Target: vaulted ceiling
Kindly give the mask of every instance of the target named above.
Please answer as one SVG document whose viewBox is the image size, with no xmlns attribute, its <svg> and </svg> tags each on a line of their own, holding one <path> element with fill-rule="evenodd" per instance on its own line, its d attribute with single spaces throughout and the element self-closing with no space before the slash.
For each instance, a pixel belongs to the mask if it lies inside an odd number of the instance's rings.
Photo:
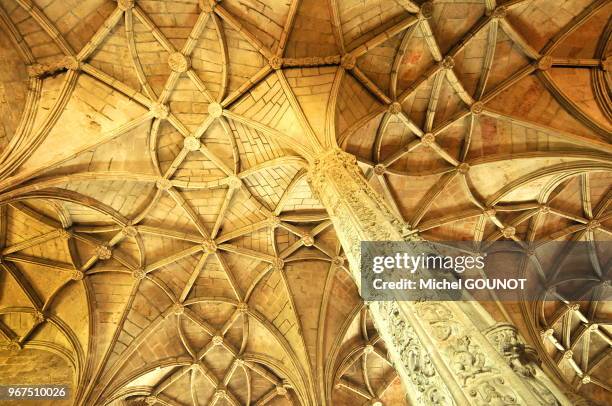
<svg viewBox="0 0 612 406">
<path fill-rule="evenodd" d="M 402 0 L 174 0 L 0 0 L 0 343 L 0 382 L 68 382 L 75 390 L 67 404 L 259 404 L 404 404 L 403 391 L 381 341 L 351 278 L 330 219 L 305 180 L 308 147 L 331 121 L 336 144 L 357 156 L 365 176 L 412 232 L 433 240 L 469 240 L 477 251 L 500 239 L 516 241 L 525 257 L 521 272 L 539 271 L 548 284 L 586 280 L 596 283 L 582 302 L 569 303 L 554 295 L 536 303 L 485 303 L 496 320 L 516 323 L 529 344 L 539 352 L 546 370 L 567 387 L 603 405 L 612 400 L 610 305 L 602 299 L 609 288 L 610 253 L 603 244 L 612 235 L 610 138 L 612 111 L 610 99 L 611 2 L 598 0 L 437 0 L 433 2 Z M 555 253 L 561 258 L 552 269 L 538 268 L 537 250 L 548 241 L 585 241 L 591 248 L 587 257 L 565 263 L 567 252 Z"/>
</svg>

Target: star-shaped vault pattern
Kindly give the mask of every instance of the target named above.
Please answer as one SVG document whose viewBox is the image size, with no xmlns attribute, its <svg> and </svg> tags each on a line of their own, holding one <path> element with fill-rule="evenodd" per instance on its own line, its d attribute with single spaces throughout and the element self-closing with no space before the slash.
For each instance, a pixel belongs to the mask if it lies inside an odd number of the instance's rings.
<svg viewBox="0 0 612 406">
<path fill-rule="evenodd" d="M 183 0 L 0 0 L 0 109 L 3 123 L 0 133 L 0 357 L 10 367 L 0 380 L 14 379 L 21 365 L 37 365 L 29 379 L 46 376 L 75 388 L 69 404 L 154 404 L 165 405 L 404 404 L 401 384 L 352 279 L 328 214 L 305 182 L 312 145 L 338 145 L 356 156 L 366 178 L 405 223 L 406 234 L 417 233 L 430 240 L 472 240 L 475 253 L 500 240 L 515 240 L 525 273 L 535 269 L 552 290 L 538 303 L 502 304 L 494 298 L 484 305 L 498 321 L 512 321 L 542 358 L 545 370 L 570 390 L 604 404 L 612 391 L 609 375 L 611 340 L 609 304 L 600 300 L 609 285 L 610 254 L 597 243 L 610 239 L 610 132 L 611 128 L 610 75 L 611 3 L 601 0 L 438 0 L 431 2 L 404 0 Z M 570 263 L 565 250 L 551 269 L 539 267 L 538 252 L 549 241 L 586 241 L 591 249 L 580 264 Z M 553 293 L 555 282 L 571 283 L 581 278 L 596 282 L 583 301 L 571 302 Z"/>
</svg>

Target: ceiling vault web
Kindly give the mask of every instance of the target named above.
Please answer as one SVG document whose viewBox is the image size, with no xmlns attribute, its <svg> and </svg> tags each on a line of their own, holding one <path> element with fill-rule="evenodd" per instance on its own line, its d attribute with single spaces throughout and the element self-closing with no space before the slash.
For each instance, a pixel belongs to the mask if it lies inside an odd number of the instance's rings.
<svg viewBox="0 0 612 406">
<path fill-rule="evenodd" d="M 603 284 L 579 305 L 558 297 L 556 306 L 521 304 L 512 309 L 494 299 L 491 312 L 504 321 L 522 318 L 522 333 L 538 348 L 548 372 L 584 396 L 592 390 L 594 402 L 609 398 L 612 389 L 606 377 L 612 343 L 609 307 L 600 297 L 609 280 L 609 259 L 597 244 L 612 237 L 610 206 L 610 120 L 610 2 L 567 1 L 550 11 L 552 0 L 485 0 L 481 2 L 376 0 L 369 6 L 343 0 L 243 1 L 234 0 L 187 2 L 86 0 L 82 1 L 0 0 L 0 28 L 14 49 L 24 73 L 23 114 L 6 139 L 0 132 L 0 276 L 15 293 L 0 292 L 0 339 L 8 355 L 43 349 L 66 361 L 73 371 L 74 401 L 86 404 L 267 404 L 398 404 L 404 400 L 399 379 L 352 280 L 328 214 L 306 185 L 307 164 L 319 150 L 336 145 L 356 155 L 366 178 L 406 224 L 406 234 L 418 233 L 428 238 L 470 240 L 478 251 L 501 239 L 514 240 L 525 255 L 522 272 L 539 260 L 532 254 L 545 240 L 586 241 L 589 245 L 588 271 Z M 553 269 L 541 270 L 542 279 L 552 281 L 567 272 L 566 252 Z M 0 107 L 14 103 L 1 81 Z M 592 53 L 580 47 L 595 42 Z M 71 307 L 84 313 L 71 317 Z"/>
</svg>

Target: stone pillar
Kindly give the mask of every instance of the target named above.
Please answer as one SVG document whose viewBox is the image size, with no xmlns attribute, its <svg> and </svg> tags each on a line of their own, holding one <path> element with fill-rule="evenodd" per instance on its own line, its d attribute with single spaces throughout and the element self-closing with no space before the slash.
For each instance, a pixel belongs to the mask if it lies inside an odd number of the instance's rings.
<svg viewBox="0 0 612 406">
<path fill-rule="evenodd" d="M 506 324 L 494 325 L 493 320 L 477 302 L 389 301 L 369 303 L 370 312 L 400 376 L 411 405 L 529 405 L 572 405 L 544 374 L 521 341 L 514 327 Z M 310 164 L 308 178 L 312 190 L 326 207 L 348 259 L 351 272 L 358 286 L 360 285 L 360 241 L 402 241 L 403 222 L 394 215 L 382 198 L 371 187 L 363 177 L 354 156 L 335 148 L 319 154 Z"/>
</svg>

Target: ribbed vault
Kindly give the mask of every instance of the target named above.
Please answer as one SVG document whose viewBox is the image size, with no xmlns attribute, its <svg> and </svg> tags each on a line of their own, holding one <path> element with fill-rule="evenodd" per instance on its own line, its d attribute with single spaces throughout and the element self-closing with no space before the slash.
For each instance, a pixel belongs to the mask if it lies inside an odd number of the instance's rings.
<svg viewBox="0 0 612 406">
<path fill-rule="evenodd" d="M 609 285 L 610 254 L 597 246 L 612 235 L 611 200 L 610 3 L 602 0 L 417 1 L 277 0 L 169 1 L 153 0 L 0 0 L 0 318 L 1 359 L 10 365 L 50 364 L 40 377 L 75 387 L 71 402 L 82 404 L 382 404 L 405 403 L 399 380 L 353 282 L 329 217 L 306 183 L 307 162 L 315 145 L 338 145 L 357 156 L 366 178 L 406 223 L 406 233 L 417 233 L 431 240 L 473 240 L 475 252 L 498 240 L 514 240 L 524 258 L 522 272 L 531 272 L 546 241 L 586 241 L 592 248 L 577 277 L 562 258 L 554 269 L 540 270 L 547 282 L 591 278 L 595 287 L 581 303 L 548 297 L 538 303 L 501 304 L 493 300 L 485 305 L 498 321 L 512 321 L 541 356 L 545 370 L 565 387 L 604 405 L 612 399 L 610 304 L 599 300 Z M 0 374 L 0 383 L 16 378 L 12 374 Z"/>
</svg>

